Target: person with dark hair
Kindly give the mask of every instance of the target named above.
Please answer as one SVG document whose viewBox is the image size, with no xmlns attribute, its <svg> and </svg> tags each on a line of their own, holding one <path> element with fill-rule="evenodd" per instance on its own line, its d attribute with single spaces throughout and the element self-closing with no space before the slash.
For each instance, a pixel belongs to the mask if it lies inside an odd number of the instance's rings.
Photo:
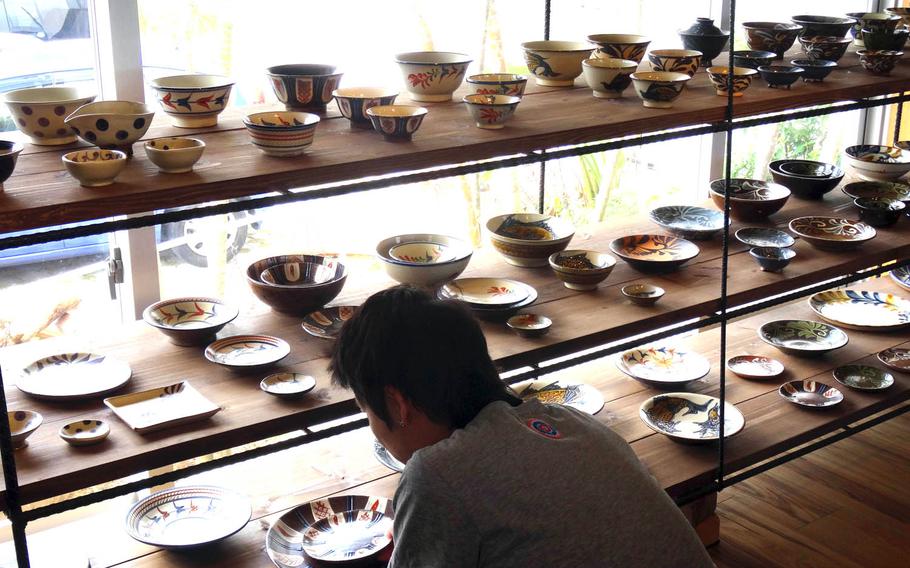
<svg viewBox="0 0 910 568">
<path fill-rule="evenodd" d="M 498 376 L 479 325 L 465 308 L 453 301 L 440 301 L 413 287 L 397 286 L 372 295 L 339 333 L 330 366 L 335 384 L 351 389 L 376 438 L 405 466 L 394 499 L 394 547 L 390 567 L 605 567 L 612 566 L 700 568 L 714 565 L 682 513 L 652 478 L 625 441 L 596 419 L 571 408 L 518 399 Z"/>
</svg>

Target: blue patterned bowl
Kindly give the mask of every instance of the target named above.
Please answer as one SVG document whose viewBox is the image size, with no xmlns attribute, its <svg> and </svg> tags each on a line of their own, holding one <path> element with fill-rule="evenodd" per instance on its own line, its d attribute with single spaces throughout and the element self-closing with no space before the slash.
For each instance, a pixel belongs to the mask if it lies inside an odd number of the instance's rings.
<svg viewBox="0 0 910 568">
<path fill-rule="evenodd" d="M 741 67 L 746 67 L 757 70 L 758 66 L 770 65 L 777 55 L 773 52 L 756 50 L 739 50 L 733 52 L 734 66 Z"/>
<path fill-rule="evenodd" d="M 904 53 L 901 51 L 860 49 L 856 52 L 860 59 L 861 64 L 865 70 L 873 74 L 880 75 L 888 75 L 893 69 Z"/>
<path fill-rule="evenodd" d="M 803 75 L 804 69 L 800 67 L 789 65 L 770 65 L 766 66 L 761 66 L 757 69 L 761 76 L 767 83 L 769 88 L 780 88 L 787 89 Z"/>
<path fill-rule="evenodd" d="M 412 100 L 420 102 L 444 102 L 452 99 L 452 94 L 461 84 L 466 74 L 467 69 L 472 60 L 469 56 L 461 53 L 428 51 L 401 53 L 395 56 L 402 73 L 409 96 Z"/>
<path fill-rule="evenodd" d="M 636 72 L 631 75 L 636 92 L 642 100 L 645 107 L 652 108 L 671 108 L 691 77 L 684 73 L 664 72 L 651 71 L 653 72 Z"/>
<path fill-rule="evenodd" d="M 528 69 L 535 78 L 537 84 L 547 86 L 570 87 L 574 85 L 574 81 L 582 72 L 582 61 L 589 58 L 593 50 L 590 45 L 582 42 L 560 41 L 533 41 L 522 44 Z"/>
<path fill-rule="evenodd" d="M 594 96 L 598 98 L 620 98 L 624 90 L 632 83 L 631 76 L 638 68 L 638 63 L 632 60 L 614 59 L 587 59 L 582 62 L 583 75 L 588 85 L 592 88 Z"/>
<path fill-rule="evenodd" d="M 307 111 L 324 112 L 326 105 L 333 99 L 333 92 L 340 82 L 343 73 L 338 71 L 334 65 L 312 64 L 286 64 L 267 68 L 267 75 L 276 97 L 283 103 L 288 111 Z"/>
<path fill-rule="evenodd" d="M 800 32 L 800 36 L 832 36 L 843 38 L 848 32 L 857 22 L 856 18 L 848 17 L 836 17 L 812 15 L 797 15 L 790 18 L 793 23 L 803 26 L 804 29 Z"/>
<path fill-rule="evenodd" d="M 807 35 L 799 36 L 799 41 L 806 56 L 810 59 L 819 59 L 837 62 L 841 59 L 852 41 L 848 38 L 833 36 Z"/>
<path fill-rule="evenodd" d="M 398 95 L 397 91 L 390 89 L 370 87 L 348 87 L 334 90 L 332 94 L 342 115 L 350 120 L 351 127 L 366 128 L 372 128 L 371 120 L 366 114 L 367 109 L 377 106 L 393 105 Z"/>
<path fill-rule="evenodd" d="M 696 50 L 680 49 L 662 49 L 658 50 L 653 50 L 648 53 L 648 58 L 654 71 L 661 71 L 685 73 L 691 77 L 695 74 L 701 62 L 702 56 L 702 52 Z"/>
<path fill-rule="evenodd" d="M 385 105 L 372 107 L 366 110 L 366 114 L 370 119 L 374 129 L 382 134 L 387 141 L 410 141 L 414 132 L 419 128 L 428 112 L 426 108 L 408 105 Z"/>
<path fill-rule="evenodd" d="M 630 60 L 640 63 L 651 40 L 646 36 L 630 34 L 596 34 L 587 36 L 588 41 L 599 46 L 595 56 L 596 58 L 610 58 Z"/>
<path fill-rule="evenodd" d="M 781 272 L 797 254 L 792 249 L 777 247 L 755 247 L 750 250 L 750 254 L 756 261 L 759 265 L 762 271 L 773 272 Z"/>
<path fill-rule="evenodd" d="M 162 109 L 172 120 L 175 126 L 193 128 L 215 126 L 219 115 L 227 105 L 233 84 L 231 80 L 225 77 L 214 75 L 177 75 L 154 79 L 150 84 Z"/>
<path fill-rule="evenodd" d="M 723 229 L 723 212 L 694 206 L 663 206 L 653 209 L 649 214 L 650 219 L 662 228 L 676 235 L 687 239 L 700 240 L 708 240 Z"/>
</svg>

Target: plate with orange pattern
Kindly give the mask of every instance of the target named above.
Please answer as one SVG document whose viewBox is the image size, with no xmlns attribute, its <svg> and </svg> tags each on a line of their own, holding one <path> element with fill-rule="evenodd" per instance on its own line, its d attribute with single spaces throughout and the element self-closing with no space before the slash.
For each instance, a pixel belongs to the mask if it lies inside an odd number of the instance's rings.
<svg viewBox="0 0 910 568">
<path fill-rule="evenodd" d="M 449 299 L 457 299 L 472 305 L 503 307 L 519 303 L 526 299 L 531 293 L 531 287 L 521 282 L 509 279 L 491 278 L 461 278 L 445 284 L 440 291 L 440 296 Z"/>
</svg>

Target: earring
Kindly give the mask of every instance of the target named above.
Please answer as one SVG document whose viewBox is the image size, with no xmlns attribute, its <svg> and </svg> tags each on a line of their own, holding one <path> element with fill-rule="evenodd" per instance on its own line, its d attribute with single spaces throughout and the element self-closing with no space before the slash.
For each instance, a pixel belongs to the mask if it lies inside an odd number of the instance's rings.
<svg viewBox="0 0 910 568">
<path fill-rule="evenodd" d="M 402 421 L 399 422 L 399 424 L 401 428 L 405 428 L 406 426 L 406 422 L 402 420 Z"/>
</svg>

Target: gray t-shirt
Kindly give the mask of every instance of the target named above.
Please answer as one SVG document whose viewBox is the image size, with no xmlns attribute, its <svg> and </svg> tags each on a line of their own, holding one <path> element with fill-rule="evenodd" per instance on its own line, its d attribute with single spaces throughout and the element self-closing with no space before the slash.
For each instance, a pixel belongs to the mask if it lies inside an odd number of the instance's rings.
<svg viewBox="0 0 910 568">
<path fill-rule="evenodd" d="M 514 408 L 504 401 L 488 404 L 470 424 L 438 443 L 415 452 L 404 470 L 394 500 L 395 518 L 394 525 L 395 547 L 390 568 L 458 567 L 534 568 L 575 567 L 663 567 L 696 568 L 713 566 L 709 556 L 679 509 L 656 483 L 624 440 L 592 417 L 568 408 L 531 401 Z"/>
</svg>

